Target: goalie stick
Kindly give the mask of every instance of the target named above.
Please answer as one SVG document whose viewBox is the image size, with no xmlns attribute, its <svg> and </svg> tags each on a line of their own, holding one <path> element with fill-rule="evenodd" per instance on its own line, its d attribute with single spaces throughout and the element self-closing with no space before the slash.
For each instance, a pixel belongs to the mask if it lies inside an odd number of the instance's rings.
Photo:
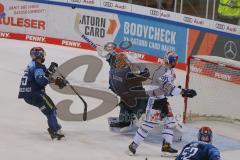
<svg viewBox="0 0 240 160">
<path fill-rule="evenodd" d="M 79 34 L 81 38 L 85 40 L 89 45 L 95 49 L 96 49 L 97 53 L 102 57 L 106 58 L 108 53 L 111 52 L 115 51 L 116 47 L 117 49 L 117 44 L 113 42 L 109 42 L 102 47 L 103 46 L 98 45 L 88 38 L 85 34 L 81 32 L 79 28 L 79 24 L 78 24 L 80 21 L 80 14 L 77 14 L 76 17 L 76 19 L 74 27 L 75 31 Z M 131 47 L 132 45 L 133 44 L 129 41 L 122 41 L 121 43 L 120 41 L 119 48 L 125 50 Z M 135 74 L 136 76 L 137 77 L 142 78 L 143 76 Z M 132 68 L 131 62 L 129 61 L 130 68 Z M 153 79 L 151 78 L 146 78 L 151 80 Z M 106 53 L 103 52 L 106 51 Z"/>
<path fill-rule="evenodd" d="M 108 55 L 106 53 L 106 55 L 102 52 L 104 52 L 103 47 L 99 46 L 96 44 L 91 40 L 84 34 L 81 32 L 78 26 L 79 26 L 79 23 L 81 18 L 80 14 L 77 14 L 76 17 L 74 28 L 76 32 L 80 35 L 80 37 L 86 41 L 90 46 L 97 50 L 97 52 L 100 56 L 105 57 Z"/>
<path fill-rule="evenodd" d="M 87 119 L 87 108 L 88 106 L 86 102 L 80 95 L 72 85 L 68 82 L 63 74 L 58 70 L 57 71 L 57 72 L 60 76 L 62 79 L 63 77 L 64 81 L 65 79 L 68 85 L 76 95 L 80 98 L 84 105 L 83 120 L 84 121 L 88 120 Z"/>
<path fill-rule="evenodd" d="M 85 34 L 80 31 L 79 27 L 79 23 L 81 18 L 80 14 L 77 14 L 76 17 L 74 28 L 76 32 L 80 35 L 80 37 L 86 41 L 89 45 L 95 49 L 96 49 L 97 53 L 102 57 L 106 58 L 106 57 L 109 52 L 113 52 L 117 48 L 117 44 L 113 42 L 109 42 L 103 46 L 98 45 L 87 37 Z M 125 50 L 131 47 L 132 45 L 133 44 L 129 41 L 122 41 L 121 43 L 120 41 L 119 48 Z"/>
</svg>

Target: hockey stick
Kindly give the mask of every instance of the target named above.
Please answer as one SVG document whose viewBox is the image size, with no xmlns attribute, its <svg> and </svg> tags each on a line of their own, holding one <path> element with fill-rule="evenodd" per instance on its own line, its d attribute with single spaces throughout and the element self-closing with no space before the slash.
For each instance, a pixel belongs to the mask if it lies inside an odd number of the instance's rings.
<svg viewBox="0 0 240 160">
<path fill-rule="evenodd" d="M 103 46 L 98 45 L 88 38 L 85 34 L 80 31 L 79 27 L 79 23 L 81 18 L 80 14 L 77 14 L 76 17 L 74 28 L 75 31 L 79 34 L 81 38 L 85 40 L 89 45 L 95 49 L 96 49 L 97 53 L 102 57 L 106 58 L 108 54 L 109 53 L 113 52 L 117 48 L 117 44 L 113 42 L 109 42 L 102 47 Z M 131 47 L 132 45 L 131 41 L 123 41 L 119 44 L 119 48 L 125 50 Z"/>
<path fill-rule="evenodd" d="M 60 76 L 62 79 L 63 77 L 64 81 L 65 79 L 68 85 L 76 95 L 80 98 L 84 105 L 83 120 L 86 121 L 87 119 L 87 108 L 88 106 L 86 102 L 79 94 L 73 86 L 68 82 L 63 74 L 58 70 L 57 71 L 57 72 Z"/>
<path fill-rule="evenodd" d="M 91 40 L 81 32 L 78 26 L 79 26 L 80 18 L 81 20 L 80 14 L 77 14 L 76 17 L 74 28 L 76 32 L 80 35 L 80 37 L 86 41 L 90 46 L 97 50 L 97 52 L 100 56 L 105 58 L 105 57 L 108 55 L 103 53 L 104 51 L 103 47 L 99 46 Z"/>
<path fill-rule="evenodd" d="M 113 52 L 117 47 L 117 45 L 116 44 L 112 42 L 108 42 L 104 47 L 98 45 L 88 38 L 85 34 L 80 31 L 79 26 L 80 18 L 81 20 L 80 14 L 77 14 L 76 17 L 74 28 L 75 30 L 80 36 L 82 38 L 92 47 L 95 49 L 96 49 L 97 53 L 102 57 L 106 58 L 108 53 Z M 119 48 L 122 49 L 127 49 L 131 47 L 132 45 L 133 44 L 129 41 L 123 41 L 119 44 Z M 135 74 L 137 76 L 135 77 L 144 78 L 143 76 Z M 132 68 L 131 62 L 130 64 L 130 68 Z M 104 51 L 108 52 L 107 53 L 107 54 L 105 53 L 104 55 Z M 148 78 L 150 77 L 146 78 L 152 80 L 152 78 Z"/>
<path fill-rule="evenodd" d="M 95 49 L 96 49 L 97 53 L 101 56 L 105 58 L 106 58 L 106 57 L 108 53 L 112 52 L 117 48 L 117 44 L 112 42 L 108 42 L 104 47 L 98 45 L 87 37 L 85 34 L 80 31 L 79 27 L 79 23 L 81 19 L 81 18 L 80 14 L 77 14 L 76 17 L 74 28 L 75 31 L 79 34 L 81 38 L 85 40 L 89 45 Z M 119 44 L 119 48 L 124 50 L 130 48 L 132 45 L 131 41 L 123 41 Z M 104 55 L 104 51 L 108 52 L 107 53 L 106 55 L 106 52 Z"/>
<path fill-rule="evenodd" d="M 108 42 L 104 47 L 98 45 L 88 38 L 85 34 L 81 32 L 78 26 L 79 26 L 78 22 L 80 22 L 80 14 L 77 14 L 76 17 L 74 28 L 75 30 L 80 36 L 82 38 L 92 47 L 95 49 L 96 49 L 97 53 L 102 57 L 106 58 L 108 53 L 112 52 L 117 48 L 117 44 L 112 42 Z M 131 47 L 132 45 L 131 41 L 123 41 L 119 44 L 119 48 L 125 50 Z M 145 78 L 145 77 L 140 75 L 134 74 L 137 77 L 141 78 Z M 132 68 L 131 62 L 130 64 L 130 68 Z M 104 51 L 108 52 L 107 53 L 107 54 L 105 53 L 104 55 Z M 152 78 L 148 78 L 150 77 L 146 78 L 152 80 Z"/>
</svg>

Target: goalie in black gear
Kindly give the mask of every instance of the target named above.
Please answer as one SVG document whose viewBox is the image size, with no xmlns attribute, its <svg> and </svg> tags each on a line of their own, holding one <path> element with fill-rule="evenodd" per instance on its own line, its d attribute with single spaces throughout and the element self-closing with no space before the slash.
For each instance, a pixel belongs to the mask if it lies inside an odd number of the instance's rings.
<svg viewBox="0 0 240 160">
<path fill-rule="evenodd" d="M 135 154 L 137 148 L 143 140 L 147 137 L 149 133 L 155 126 L 154 124 L 158 123 L 159 120 L 163 120 L 163 126 L 162 135 L 163 139 L 162 146 L 162 152 L 168 154 L 168 153 L 172 154 L 176 154 L 178 151 L 172 148 L 171 145 L 173 141 L 173 136 L 174 130 L 177 126 L 174 117 L 167 99 L 168 96 L 174 96 L 181 95 L 184 97 L 192 97 L 196 96 L 196 91 L 189 89 L 182 89 L 173 85 L 173 82 L 176 77 L 173 69 L 176 64 L 178 59 L 178 55 L 174 52 L 167 52 L 164 58 L 164 64 L 159 66 L 159 68 L 155 70 L 152 80 L 151 85 L 152 88 L 148 91 L 149 98 L 146 110 L 146 117 L 144 121 L 137 131 L 134 138 L 133 137 L 133 142 L 129 146 L 129 151 L 131 155 Z"/>
<path fill-rule="evenodd" d="M 140 69 L 140 73 L 137 74 L 133 73 L 132 69 L 133 65 L 137 65 L 130 62 L 129 62 L 126 55 L 122 53 L 118 53 L 112 52 L 114 53 L 109 54 L 107 60 L 108 61 L 110 65 L 109 80 L 110 89 L 119 96 L 120 96 L 120 102 L 119 104 L 120 108 L 119 121 L 111 123 L 110 122 L 110 127 L 115 127 L 122 128 L 130 125 L 134 118 L 140 118 L 140 117 L 145 111 L 146 106 L 148 97 L 142 85 L 142 82 L 146 80 L 149 76 L 149 72 L 147 68 Z"/>
</svg>

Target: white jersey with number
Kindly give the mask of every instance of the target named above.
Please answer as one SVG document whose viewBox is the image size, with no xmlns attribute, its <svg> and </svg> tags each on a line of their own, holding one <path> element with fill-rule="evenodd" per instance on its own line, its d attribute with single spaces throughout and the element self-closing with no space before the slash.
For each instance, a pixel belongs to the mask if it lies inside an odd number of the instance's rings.
<svg viewBox="0 0 240 160">
<path fill-rule="evenodd" d="M 157 68 L 153 74 L 151 85 L 151 87 L 149 91 L 148 90 L 148 95 L 151 97 L 162 98 L 166 96 L 168 96 L 179 95 L 181 91 L 179 88 L 175 87 L 175 85 L 173 84 L 176 77 L 176 75 L 173 68 L 171 68 L 165 65 L 161 65 L 158 69 Z"/>
</svg>

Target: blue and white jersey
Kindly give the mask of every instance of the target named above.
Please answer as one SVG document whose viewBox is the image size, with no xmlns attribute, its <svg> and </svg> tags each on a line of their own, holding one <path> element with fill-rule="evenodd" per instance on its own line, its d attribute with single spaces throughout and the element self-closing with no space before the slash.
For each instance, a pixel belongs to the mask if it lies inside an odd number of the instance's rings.
<svg viewBox="0 0 240 160">
<path fill-rule="evenodd" d="M 172 96 L 179 95 L 181 91 L 181 90 L 174 85 L 174 80 L 176 79 L 176 75 L 174 69 L 169 67 L 170 66 L 165 65 L 161 65 L 158 69 L 156 69 L 153 75 L 152 79 L 151 86 L 148 92 L 147 92 L 150 97 L 153 97 L 158 98 L 164 96 Z M 177 93 L 175 93 L 176 91 L 174 90 L 177 90 Z"/>
<path fill-rule="evenodd" d="M 214 146 L 211 144 L 210 144 L 203 142 L 199 141 L 195 141 L 188 144 L 183 148 L 181 152 L 177 157 L 175 160 L 220 160 L 220 153 L 218 149 Z"/>
<path fill-rule="evenodd" d="M 24 72 L 24 74 L 21 79 L 21 81 L 19 93 L 18 98 L 24 98 L 31 97 L 37 94 L 41 94 L 41 93 L 45 92 L 45 87 L 49 82 L 48 78 L 45 75 L 46 69 L 45 65 L 39 63 L 35 61 L 32 61 L 27 67 L 27 68 Z"/>
</svg>

